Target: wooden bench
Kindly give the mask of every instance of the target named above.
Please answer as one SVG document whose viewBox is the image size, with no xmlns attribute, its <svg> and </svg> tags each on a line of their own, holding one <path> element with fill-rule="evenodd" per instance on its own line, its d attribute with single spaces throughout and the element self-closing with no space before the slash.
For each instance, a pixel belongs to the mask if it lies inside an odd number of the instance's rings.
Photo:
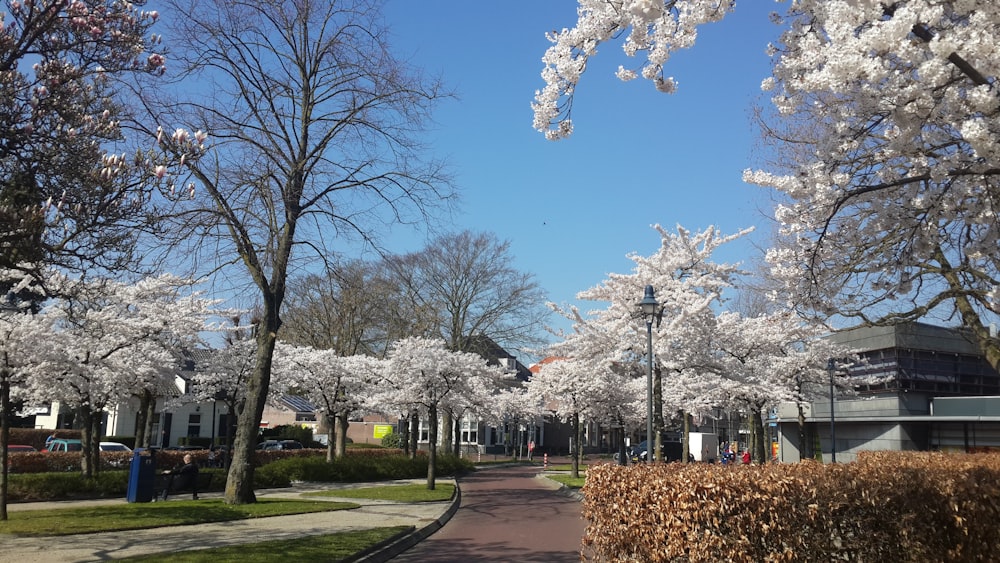
<svg viewBox="0 0 1000 563">
<path fill-rule="evenodd" d="M 172 473 L 163 473 L 158 476 L 157 486 L 154 489 L 154 500 L 166 500 L 170 494 L 185 492 L 192 492 L 192 500 L 198 500 L 198 493 L 209 491 L 216 472 L 209 472 L 199 471 L 192 483 L 182 486 L 176 486 L 174 482 L 177 475 Z"/>
</svg>

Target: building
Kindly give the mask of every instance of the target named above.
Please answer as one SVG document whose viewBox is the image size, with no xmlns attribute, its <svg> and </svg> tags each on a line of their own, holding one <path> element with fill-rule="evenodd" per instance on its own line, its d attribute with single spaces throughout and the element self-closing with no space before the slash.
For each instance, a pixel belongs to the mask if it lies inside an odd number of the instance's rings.
<svg viewBox="0 0 1000 563">
<path fill-rule="evenodd" d="M 1000 448 L 1000 375 L 987 363 L 977 345 L 960 329 L 944 328 L 921 323 L 906 323 L 887 327 L 863 327 L 836 333 L 829 338 L 855 350 L 865 361 L 849 369 L 851 376 L 877 376 L 879 383 L 857 385 L 857 397 L 834 397 L 832 401 L 821 400 L 803 406 L 807 447 L 806 456 L 828 461 L 847 462 L 854 460 L 860 450 L 933 450 L 973 452 Z M 779 462 L 800 460 L 799 445 L 798 405 L 785 402 L 776 409 L 771 421 Z"/>
</svg>

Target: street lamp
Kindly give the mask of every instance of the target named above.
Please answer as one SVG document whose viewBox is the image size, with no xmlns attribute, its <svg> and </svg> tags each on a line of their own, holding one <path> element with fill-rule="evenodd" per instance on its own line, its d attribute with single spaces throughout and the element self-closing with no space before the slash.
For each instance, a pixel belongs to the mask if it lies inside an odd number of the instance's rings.
<svg viewBox="0 0 1000 563">
<path fill-rule="evenodd" d="M 654 294 L 654 289 L 652 285 L 646 285 L 643 299 L 637 305 L 646 323 L 647 329 L 647 413 L 647 463 L 652 463 L 654 457 L 653 452 L 653 404 L 652 383 L 653 361 L 652 334 L 652 326 L 655 318 L 658 328 L 663 314 Z"/>
<path fill-rule="evenodd" d="M 835 361 L 831 358 L 828 362 L 828 368 L 830 392 L 830 425 L 831 447 L 831 463 L 836 463 L 835 421 L 834 384 Z"/>
</svg>

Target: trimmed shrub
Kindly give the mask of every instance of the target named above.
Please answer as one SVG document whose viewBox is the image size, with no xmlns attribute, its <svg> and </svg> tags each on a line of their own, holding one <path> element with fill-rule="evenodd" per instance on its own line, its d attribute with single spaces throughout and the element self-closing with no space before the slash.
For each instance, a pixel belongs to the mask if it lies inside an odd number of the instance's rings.
<svg viewBox="0 0 1000 563">
<path fill-rule="evenodd" d="M 77 473 L 49 473 L 15 474 L 9 475 L 8 490 L 8 501 L 38 501 L 81 498 L 111 498 L 125 496 L 128 482 L 128 471 L 103 471 L 92 479 L 87 479 Z"/>
<path fill-rule="evenodd" d="M 612 464 L 590 466 L 584 488 L 584 517 L 590 521 L 583 541 L 596 560 L 697 561 L 889 561 L 898 562 L 994 560 L 999 544 L 995 526 L 1000 517 L 1000 454 L 951 454 L 920 452 L 870 452 L 859 455 L 856 463 L 822 465 L 811 460 L 798 463 L 758 466 L 695 464 L 665 464 L 620 466 Z"/>
<path fill-rule="evenodd" d="M 394 432 L 384 436 L 381 440 L 381 444 L 383 447 L 394 448 L 398 448 L 402 447 L 400 435 Z"/>
<path fill-rule="evenodd" d="M 419 455 L 413 458 L 397 454 L 390 456 L 347 455 L 327 464 L 325 457 L 320 456 L 302 457 L 293 457 L 273 462 L 257 469 L 256 474 L 266 475 L 270 479 L 272 474 L 285 475 L 292 481 L 321 482 L 354 482 L 420 478 L 426 476 L 428 460 L 426 456 Z M 473 469 L 472 463 L 455 456 L 442 456 L 437 457 L 437 474 L 443 476 L 453 475 Z"/>
</svg>

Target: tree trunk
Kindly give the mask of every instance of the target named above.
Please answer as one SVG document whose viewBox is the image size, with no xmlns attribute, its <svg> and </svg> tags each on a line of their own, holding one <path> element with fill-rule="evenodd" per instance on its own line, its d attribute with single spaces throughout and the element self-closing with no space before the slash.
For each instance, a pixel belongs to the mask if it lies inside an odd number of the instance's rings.
<svg viewBox="0 0 1000 563">
<path fill-rule="evenodd" d="M 690 417 L 686 411 L 681 411 L 683 423 L 682 450 L 682 463 L 688 463 L 690 459 Z"/>
<path fill-rule="evenodd" d="M 151 447 L 153 444 L 153 425 L 155 418 L 156 400 L 156 396 L 152 395 L 151 400 L 147 406 L 146 421 L 144 427 L 142 428 L 143 438 L 146 447 Z"/>
<path fill-rule="evenodd" d="M 10 432 L 10 422 L 9 418 L 11 409 L 10 396 L 10 373 L 6 370 L 0 370 L 0 521 L 6 521 L 8 517 L 7 510 L 8 488 L 8 459 L 9 453 L 8 448 Z"/>
<path fill-rule="evenodd" d="M 799 460 L 809 459 L 812 458 L 811 445 L 807 435 L 804 409 L 802 404 L 800 402 L 797 406 L 798 436 Z"/>
<path fill-rule="evenodd" d="M 255 449 L 263 412 L 266 403 L 270 380 L 271 369 L 278 325 L 277 314 L 265 307 L 265 312 L 257 333 L 257 342 L 256 365 L 247 385 L 244 405 L 237 421 L 235 440 L 232 449 L 232 457 L 225 492 L 225 503 L 230 504 L 248 504 L 257 502 L 253 487 L 253 480 L 255 461 Z"/>
<path fill-rule="evenodd" d="M 573 450 L 571 464 L 571 477 L 575 479 L 579 477 L 580 445 L 580 417 L 578 412 L 574 412 L 572 419 L 572 430 L 573 434 L 572 439 Z"/>
<path fill-rule="evenodd" d="M 450 430 L 452 426 L 453 417 L 451 410 L 446 409 L 441 412 L 441 426 L 444 430 L 440 447 L 442 452 L 449 452 L 452 447 L 452 435 Z"/>
<path fill-rule="evenodd" d="M 461 456 L 461 418 L 456 418 L 453 422 L 453 440 L 454 446 L 453 451 L 453 455 L 457 456 Z"/>
<path fill-rule="evenodd" d="M 411 459 L 416 458 L 419 440 L 419 413 L 415 411 L 411 413 L 409 420 L 410 427 L 409 434 L 410 446 L 408 454 Z"/>
<path fill-rule="evenodd" d="M 754 442 L 754 446 L 752 453 L 755 462 L 762 464 L 766 462 L 769 457 L 766 451 L 766 442 L 761 411 L 761 407 L 754 407 L 752 411 L 752 419 Z"/>
<path fill-rule="evenodd" d="M 336 415 L 335 420 L 334 432 L 335 436 L 335 458 L 343 458 L 346 454 L 347 434 L 349 426 L 349 413 L 345 411 Z"/>
<path fill-rule="evenodd" d="M 402 419 L 402 424 L 398 424 L 400 431 L 400 435 L 399 446 L 402 450 L 403 455 L 405 456 L 409 454 L 409 438 L 410 434 L 409 423 L 410 417 L 408 412 Z"/>
<path fill-rule="evenodd" d="M 653 407 L 653 419 L 654 437 L 650 446 L 652 447 L 655 455 L 654 460 L 658 461 L 662 459 L 664 422 L 663 411 L 662 386 L 662 371 L 657 362 L 654 366 Z"/>
<path fill-rule="evenodd" d="M 232 462 L 233 445 L 235 441 L 235 424 L 239 413 L 242 412 L 244 403 L 235 400 L 231 397 L 226 400 L 227 412 L 225 419 L 225 433 L 224 444 L 226 448 L 224 456 L 224 466 L 227 471 L 227 475 Z"/>
<path fill-rule="evenodd" d="M 438 429 L 437 410 L 436 405 L 432 405 L 429 410 L 428 416 L 429 436 L 427 486 L 428 490 L 435 490 L 436 484 L 435 480 L 437 448 Z"/>
<path fill-rule="evenodd" d="M 81 473 L 86 478 L 93 478 L 97 472 L 97 468 L 95 463 L 93 454 L 95 449 L 99 450 L 99 435 L 95 435 L 93 422 L 94 414 L 89 408 L 82 406 L 77 408 L 77 413 L 81 423 L 81 441 L 82 445 L 81 460 Z"/>
<path fill-rule="evenodd" d="M 330 431 L 327 442 L 326 453 L 326 459 L 327 463 L 332 463 L 336 456 L 336 444 L 335 446 L 336 438 L 336 432 L 335 428 L 336 424 L 336 416 L 328 412 L 324 414 L 325 419 L 324 423 Z"/>
<path fill-rule="evenodd" d="M 982 318 L 966 294 L 967 289 L 963 279 L 952 267 L 941 247 L 936 247 L 934 257 L 941 266 L 941 274 L 945 279 L 955 296 L 955 306 L 961 317 L 963 326 L 971 331 L 987 362 L 996 370 L 1000 371 L 1000 340 L 992 336 L 989 329 L 984 323 Z"/>
<path fill-rule="evenodd" d="M 148 412 L 147 406 L 149 399 L 150 393 L 148 389 L 144 389 L 138 394 L 139 405 L 136 411 L 136 417 L 134 433 L 135 439 L 134 444 L 134 448 L 144 448 L 149 445 L 144 442 L 145 435 L 146 419 Z"/>
</svg>

